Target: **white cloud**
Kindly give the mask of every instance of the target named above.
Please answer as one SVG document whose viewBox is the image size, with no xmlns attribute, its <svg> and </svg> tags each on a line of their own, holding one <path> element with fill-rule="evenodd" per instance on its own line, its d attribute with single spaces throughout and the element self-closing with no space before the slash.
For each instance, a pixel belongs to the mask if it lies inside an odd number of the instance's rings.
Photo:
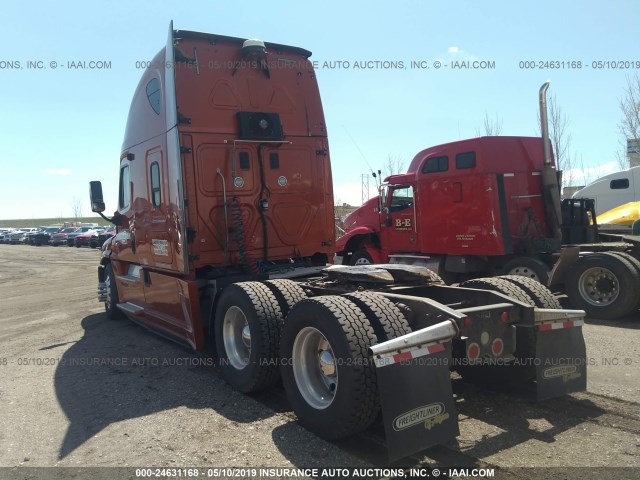
<svg viewBox="0 0 640 480">
<path fill-rule="evenodd" d="M 585 186 L 602 177 L 620 170 L 618 163 L 614 161 L 612 161 L 594 167 L 576 168 L 563 171 L 563 183 L 570 185 L 576 185 Z"/>
<path fill-rule="evenodd" d="M 466 61 L 470 61 L 479 60 L 478 57 L 463 49 L 457 46 L 450 46 L 447 50 L 446 56 L 449 60 Z"/>
<path fill-rule="evenodd" d="M 71 169 L 65 168 L 61 169 L 47 169 L 43 172 L 47 175 L 68 175 L 71 173 Z"/>
<path fill-rule="evenodd" d="M 352 206 L 359 206 L 362 202 L 362 186 L 360 183 L 348 182 L 337 183 L 334 179 L 333 191 L 334 189 L 334 201 L 336 205 L 341 205 L 345 203 Z M 373 197 L 377 195 L 377 191 L 373 180 L 370 181 L 369 196 Z"/>
</svg>

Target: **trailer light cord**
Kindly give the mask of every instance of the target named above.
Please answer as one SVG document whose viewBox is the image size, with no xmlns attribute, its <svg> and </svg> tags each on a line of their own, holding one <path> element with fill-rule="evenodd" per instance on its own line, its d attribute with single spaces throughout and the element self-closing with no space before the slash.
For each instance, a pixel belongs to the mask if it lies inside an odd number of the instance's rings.
<svg viewBox="0 0 640 480">
<path fill-rule="evenodd" d="M 234 221 L 235 228 L 234 237 L 237 244 L 242 263 L 252 274 L 257 275 L 260 273 L 256 263 L 251 256 L 246 248 L 245 235 L 245 228 L 239 201 L 237 197 L 233 197 L 231 201 L 231 215 Z"/>
<path fill-rule="evenodd" d="M 268 262 L 268 235 L 267 222 L 262 202 L 265 199 L 264 194 L 266 189 L 266 185 L 263 161 L 262 156 L 262 150 L 266 145 L 261 143 L 258 147 L 258 160 L 260 176 L 260 190 L 258 210 L 261 219 L 263 234 L 263 261 Z"/>
</svg>

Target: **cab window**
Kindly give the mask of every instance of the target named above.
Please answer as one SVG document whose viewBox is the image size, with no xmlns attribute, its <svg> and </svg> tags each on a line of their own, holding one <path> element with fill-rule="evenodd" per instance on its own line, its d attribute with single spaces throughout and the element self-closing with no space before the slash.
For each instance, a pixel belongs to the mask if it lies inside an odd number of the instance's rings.
<svg viewBox="0 0 640 480">
<path fill-rule="evenodd" d="M 131 198 L 130 177 L 129 165 L 128 164 L 121 167 L 120 176 L 119 199 L 119 207 L 121 211 L 129 207 Z"/>
<path fill-rule="evenodd" d="M 628 189 L 629 187 L 629 179 L 625 178 L 622 179 L 610 180 L 610 188 L 613 189 Z"/>
<path fill-rule="evenodd" d="M 476 164 L 476 152 L 470 152 L 460 153 L 456 155 L 456 169 L 467 169 L 474 168 Z"/>
<path fill-rule="evenodd" d="M 413 189 L 411 186 L 394 188 L 391 193 L 390 206 L 389 208 L 390 212 L 397 212 L 409 208 L 413 206 L 414 199 L 413 194 Z"/>
<path fill-rule="evenodd" d="M 150 167 L 150 176 L 151 196 L 152 204 L 154 208 L 159 208 L 161 203 L 161 197 L 160 174 L 159 166 L 158 162 L 153 162 Z"/>
<path fill-rule="evenodd" d="M 439 157 L 434 157 L 427 159 L 422 168 L 422 173 L 428 173 L 443 172 L 448 170 L 448 156 L 441 156 Z"/>
<path fill-rule="evenodd" d="M 153 79 L 149 81 L 146 87 L 146 93 L 150 104 L 155 113 L 158 114 L 160 113 L 161 103 L 161 96 L 160 83 L 157 78 L 153 78 Z"/>
</svg>

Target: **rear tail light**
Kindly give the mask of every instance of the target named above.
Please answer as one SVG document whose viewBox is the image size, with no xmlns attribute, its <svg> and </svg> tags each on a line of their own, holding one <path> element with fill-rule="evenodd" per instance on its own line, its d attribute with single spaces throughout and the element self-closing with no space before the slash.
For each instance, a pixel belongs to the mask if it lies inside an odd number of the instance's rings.
<svg viewBox="0 0 640 480">
<path fill-rule="evenodd" d="M 467 357 L 472 360 L 474 360 L 478 358 L 480 354 L 480 348 L 478 344 L 476 343 L 471 343 L 467 349 Z"/>
<path fill-rule="evenodd" d="M 503 352 L 504 348 L 504 344 L 502 340 L 499 338 L 497 338 L 492 342 L 491 349 L 494 356 L 500 356 Z"/>
</svg>

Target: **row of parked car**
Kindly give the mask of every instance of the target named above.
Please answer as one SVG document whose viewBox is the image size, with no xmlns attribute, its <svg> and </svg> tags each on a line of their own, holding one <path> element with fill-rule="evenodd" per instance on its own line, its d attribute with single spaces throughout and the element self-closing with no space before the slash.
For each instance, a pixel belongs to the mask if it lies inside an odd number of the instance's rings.
<svg viewBox="0 0 640 480">
<path fill-rule="evenodd" d="M 0 243 L 7 244 L 27 244 L 36 246 L 49 245 L 55 246 L 64 245 L 71 247 L 75 246 L 79 248 L 84 246 L 92 248 L 97 248 L 103 244 L 106 240 L 115 234 L 115 226 L 106 227 L 88 226 L 73 227 L 53 226 L 35 228 L 33 227 L 16 229 L 6 228 L 0 228 Z"/>
</svg>

